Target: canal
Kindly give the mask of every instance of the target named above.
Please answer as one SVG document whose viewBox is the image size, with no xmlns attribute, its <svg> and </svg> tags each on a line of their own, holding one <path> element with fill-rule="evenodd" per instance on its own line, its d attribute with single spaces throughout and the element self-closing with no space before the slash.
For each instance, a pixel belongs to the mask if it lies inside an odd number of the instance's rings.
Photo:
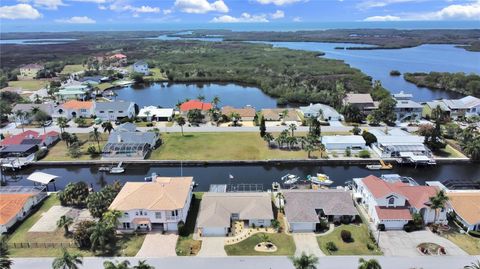
<svg viewBox="0 0 480 269">
<path fill-rule="evenodd" d="M 99 166 L 93 165 L 49 166 L 31 166 L 15 174 L 22 179 L 15 182 L 9 181 L 8 185 L 33 185 L 25 178 L 31 173 L 38 171 L 49 173 L 59 176 L 55 185 L 60 189 L 70 182 L 84 181 L 90 184 L 97 190 L 102 186 L 118 180 L 123 183 L 127 181 L 144 181 L 144 177 L 149 176 L 154 172 L 161 176 L 193 176 L 195 181 L 198 185 L 197 191 L 208 191 L 210 184 L 263 184 L 263 190 L 271 189 L 271 182 L 277 181 L 287 173 L 294 174 L 304 178 L 308 175 L 313 175 L 317 173 L 323 173 L 329 175 L 334 182 L 332 187 L 341 186 L 355 177 L 362 177 L 372 174 L 379 176 L 382 174 L 393 173 L 412 177 L 422 184 L 426 181 L 436 180 L 443 181 L 450 179 L 459 180 L 480 180 L 480 170 L 478 164 L 446 164 L 429 167 L 414 168 L 410 166 L 395 166 L 393 170 L 379 171 L 370 171 L 363 166 L 347 165 L 322 166 L 306 164 L 256 165 L 215 165 L 193 166 L 171 166 L 131 164 L 125 166 L 126 170 L 124 174 L 113 175 L 98 171 Z M 10 180 L 13 174 L 9 173 L 4 176 Z M 228 176 L 233 175 L 233 180 Z"/>
</svg>

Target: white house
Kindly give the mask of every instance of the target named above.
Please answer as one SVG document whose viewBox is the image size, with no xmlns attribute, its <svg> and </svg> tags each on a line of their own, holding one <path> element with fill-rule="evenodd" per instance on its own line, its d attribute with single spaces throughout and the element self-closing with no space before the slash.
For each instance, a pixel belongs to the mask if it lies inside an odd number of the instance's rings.
<svg viewBox="0 0 480 269">
<path fill-rule="evenodd" d="M 471 96 L 467 96 L 460 99 L 459 99 L 464 105 L 466 109 L 465 115 L 466 117 L 479 116 L 480 114 L 480 99 L 476 97 Z"/>
<path fill-rule="evenodd" d="M 353 183 L 355 195 L 359 200 L 359 203 L 364 206 L 373 223 L 380 229 L 393 230 L 403 229 L 406 224 L 412 220 L 412 213 L 419 213 L 422 217 L 425 225 L 435 221 L 435 210 L 429 207 L 429 198 L 435 196 L 439 190 L 436 186 L 414 186 L 401 182 L 388 182 L 372 175 L 363 178 L 354 178 Z M 442 210 L 437 214 L 436 223 L 447 223 L 446 210 Z"/>
<path fill-rule="evenodd" d="M 284 192 L 284 202 L 285 218 L 288 225 L 288 229 L 292 232 L 309 232 L 316 231 L 321 219 L 332 222 L 341 221 L 350 222 L 359 214 L 354 205 L 351 193 L 343 190 L 290 190 Z"/>
<path fill-rule="evenodd" d="M 127 118 L 131 118 L 135 117 L 135 102 L 122 101 L 118 101 L 106 102 L 95 102 L 95 115 L 99 118 L 105 121 L 114 121 L 118 119 Z"/>
<path fill-rule="evenodd" d="M 319 104 L 311 104 L 308 106 L 301 106 L 300 105 L 299 110 L 304 117 L 307 118 L 316 117 L 322 119 L 326 121 L 342 121 L 344 117 L 333 108 L 327 105 L 321 104 L 317 103 Z"/>
<path fill-rule="evenodd" d="M 64 117 L 68 119 L 79 117 L 89 118 L 95 114 L 95 103 L 91 101 L 84 101 L 70 100 L 56 107 L 54 111 L 53 117 L 56 118 L 60 117 Z"/>
<path fill-rule="evenodd" d="M 174 114 L 174 109 L 172 108 L 159 108 L 155 106 L 146 106 L 142 108 L 141 108 L 137 117 L 145 119 L 148 121 L 171 121 Z"/>
<path fill-rule="evenodd" d="M 400 122 L 407 120 L 420 120 L 422 115 L 423 107 L 422 105 L 412 100 L 413 96 L 412 94 L 407 94 L 402 91 L 399 93 L 393 94 L 393 98 L 397 101 L 394 111 L 396 115 L 396 120 Z"/>
<path fill-rule="evenodd" d="M 274 218 L 270 193 L 263 193 L 259 192 L 253 193 L 222 193 L 210 192 L 203 195 L 197 222 L 197 228 L 201 236 L 227 236 L 231 231 L 231 226 L 234 221 L 242 221 L 247 227 L 267 227 L 271 225 L 271 220 Z"/>
<path fill-rule="evenodd" d="M 16 223 L 27 217 L 31 210 L 47 196 L 47 193 L 43 191 L 43 187 L 9 186 L 0 188 L 0 234 L 5 233 Z"/>
<path fill-rule="evenodd" d="M 148 75 L 150 73 L 149 70 L 148 64 L 144 61 L 138 61 L 133 64 L 133 71 L 139 73 L 143 73 L 141 74 Z"/>
<path fill-rule="evenodd" d="M 362 136 L 358 135 L 336 135 L 332 136 L 322 136 L 322 142 L 325 146 L 326 150 L 333 151 L 344 151 L 349 148 L 353 151 L 357 151 L 362 150 L 367 148 L 366 142 Z"/>
<path fill-rule="evenodd" d="M 186 222 L 188 212 L 192 196 L 193 182 L 193 177 L 162 177 L 154 176 L 151 182 L 127 182 L 118 194 L 108 209 L 121 211 L 124 214 L 119 219 L 119 230 L 129 231 L 142 230 L 149 231 L 154 230 L 173 231 L 177 231 L 179 221 Z"/>
</svg>

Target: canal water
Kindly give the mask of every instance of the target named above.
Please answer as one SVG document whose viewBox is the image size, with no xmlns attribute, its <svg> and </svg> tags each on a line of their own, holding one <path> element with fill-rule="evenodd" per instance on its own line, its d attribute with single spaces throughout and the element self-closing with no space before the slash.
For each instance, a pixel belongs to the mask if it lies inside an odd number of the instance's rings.
<svg viewBox="0 0 480 269">
<path fill-rule="evenodd" d="M 155 83 L 144 86 L 132 85 L 114 90 L 119 100 L 127 100 L 136 102 L 140 107 L 144 106 L 153 105 L 164 107 L 174 107 L 178 102 L 182 102 L 186 99 L 195 99 L 200 95 L 205 96 L 205 102 L 211 102 L 216 95 L 220 98 L 220 107 L 227 105 L 237 107 L 243 107 L 249 105 L 257 109 L 268 108 L 273 108 L 277 106 L 275 99 L 267 95 L 257 88 L 253 87 L 243 86 L 235 84 L 221 84 L 201 83 L 185 84 L 177 83 L 173 84 L 165 83 Z"/>
<path fill-rule="evenodd" d="M 393 170 L 377 171 L 368 170 L 364 166 L 346 165 L 324 166 L 302 164 L 260 165 L 216 165 L 194 166 L 169 166 L 134 164 L 128 164 L 124 174 L 114 175 L 98 171 L 99 166 L 92 165 L 52 167 L 48 166 L 32 166 L 20 171 L 16 176 L 23 178 L 16 182 L 7 182 L 11 185 L 33 185 L 25 178 L 32 172 L 45 172 L 59 176 L 55 185 L 60 189 L 70 182 L 84 181 L 92 185 L 95 189 L 118 180 L 123 183 L 127 181 L 143 182 L 145 177 L 150 175 L 154 172 L 161 176 L 193 176 L 195 181 L 198 185 L 197 191 L 208 191 L 210 184 L 263 184 L 263 190 L 271 189 L 271 184 L 288 173 L 297 175 L 304 179 L 309 175 L 313 175 L 317 173 L 323 173 L 329 175 L 334 182 L 331 187 L 342 186 L 353 178 L 367 176 L 372 174 L 378 176 L 382 174 L 395 173 L 405 176 L 409 176 L 417 180 L 421 185 L 425 182 L 434 180 L 443 181 L 450 179 L 459 180 L 480 180 L 480 169 L 477 164 L 448 164 L 416 168 L 409 166 L 395 166 Z M 10 173 L 5 176 L 10 179 L 13 174 Z M 234 179 L 229 179 L 231 174 Z"/>
</svg>

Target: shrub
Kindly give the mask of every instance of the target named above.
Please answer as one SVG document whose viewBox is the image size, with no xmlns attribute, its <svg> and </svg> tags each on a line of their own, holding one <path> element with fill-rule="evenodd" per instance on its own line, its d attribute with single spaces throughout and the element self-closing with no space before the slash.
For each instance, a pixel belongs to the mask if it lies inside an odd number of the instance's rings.
<svg viewBox="0 0 480 269">
<path fill-rule="evenodd" d="M 147 123 L 146 126 L 149 127 L 153 127 L 153 123 Z"/>
<path fill-rule="evenodd" d="M 351 151 L 350 147 L 347 147 L 345 151 L 345 156 L 350 157 L 351 155 Z"/>
<path fill-rule="evenodd" d="M 371 251 L 373 251 L 375 248 L 373 244 L 369 243 L 367 243 L 367 249 Z"/>
<path fill-rule="evenodd" d="M 66 206 L 85 207 L 87 198 L 89 194 L 88 186 L 86 182 L 81 181 L 76 183 L 68 183 L 64 190 L 58 193 L 58 197 L 62 205 Z"/>
<path fill-rule="evenodd" d="M 377 138 L 371 133 L 366 131 L 363 131 L 362 136 L 366 142 L 366 145 L 369 146 L 374 143 L 377 142 Z"/>
<path fill-rule="evenodd" d="M 474 237 L 480 238 L 480 232 L 478 231 L 472 231 L 474 230 L 470 231 L 469 230 L 468 234 Z"/>
<path fill-rule="evenodd" d="M 90 239 L 91 233 L 91 228 L 96 225 L 94 221 L 84 220 L 85 221 L 80 221 L 77 226 L 75 231 L 73 233 L 73 238 L 76 243 L 79 247 L 79 248 L 83 248 L 86 249 L 91 247 L 91 243 Z"/>
<path fill-rule="evenodd" d="M 367 150 L 361 150 L 358 155 L 360 158 L 370 158 L 370 152 Z"/>
<path fill-rule="evenodd" d="M 354 241 L 353 240 L 352 235 L 351 237 L 351 232 L 347 230 L 342 230 L 340 235 L 341 235 L 342 240 L 347 243 L 350 242 Z"/>
<path fill-rule="evenodd" d="M 338 248 L 334 242 L 330 241 L 326 243 L 326 249 L 331 252 L 334 252 L 338 250 Z"/>
</svg>

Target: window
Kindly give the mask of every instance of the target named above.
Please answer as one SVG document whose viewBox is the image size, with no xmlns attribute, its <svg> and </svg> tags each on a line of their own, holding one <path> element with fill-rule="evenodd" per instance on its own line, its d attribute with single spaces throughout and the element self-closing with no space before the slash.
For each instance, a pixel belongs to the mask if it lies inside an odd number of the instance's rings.
<svg viewBox="0 0 480 269">
<path fill-rule="evenodd" d="M 88 111 L 85 109 L 80 109 L 80 112 L 85 113 Z"/>
<path fill-rule="evenodd" d="M 105 111 L 101 111 L 99 112 L 103 114 L 104 112 Z"/>
<path fill-rule="evenodd" d="M 171 211 L 171 216 L 175 216 L 174 217 L 178 216 L 178 210 L 173 210 L 175 211 Z"/>
<path fill-rule="evenodd" d="M 124 215 L 124 217 L 128 217 L 129 215 L 129 213 L 125 212 Z"/>
<path fill-rule="evenodd" d="M 122 110 L 118 111 L 118 113 L 123 113 L 125 111 L 120 111 Z"/>
<path fill-rule="evenodd" d="M 395 203 L 395 199 L 396 198 L 393 197 L 389 198 L 388 203 L 389 205 L 393 205 Z"/>
<path fill-rule="evenodd" d="M 108 112 L 108 113 L 113 114 L 115 112 L 111 110 L 109 111 Z"/>
<path fill-rule="evenodd" d="M 124 229 L 130 229 L 130 224 L 131 223 L 126 222 L 122 223 Z"/>
<path fill-rule="evenodd" d="M 162 218 L 161 217 L 161 212 L 155 212 L 155 217 L 158 219 Z"/>
</svg>

